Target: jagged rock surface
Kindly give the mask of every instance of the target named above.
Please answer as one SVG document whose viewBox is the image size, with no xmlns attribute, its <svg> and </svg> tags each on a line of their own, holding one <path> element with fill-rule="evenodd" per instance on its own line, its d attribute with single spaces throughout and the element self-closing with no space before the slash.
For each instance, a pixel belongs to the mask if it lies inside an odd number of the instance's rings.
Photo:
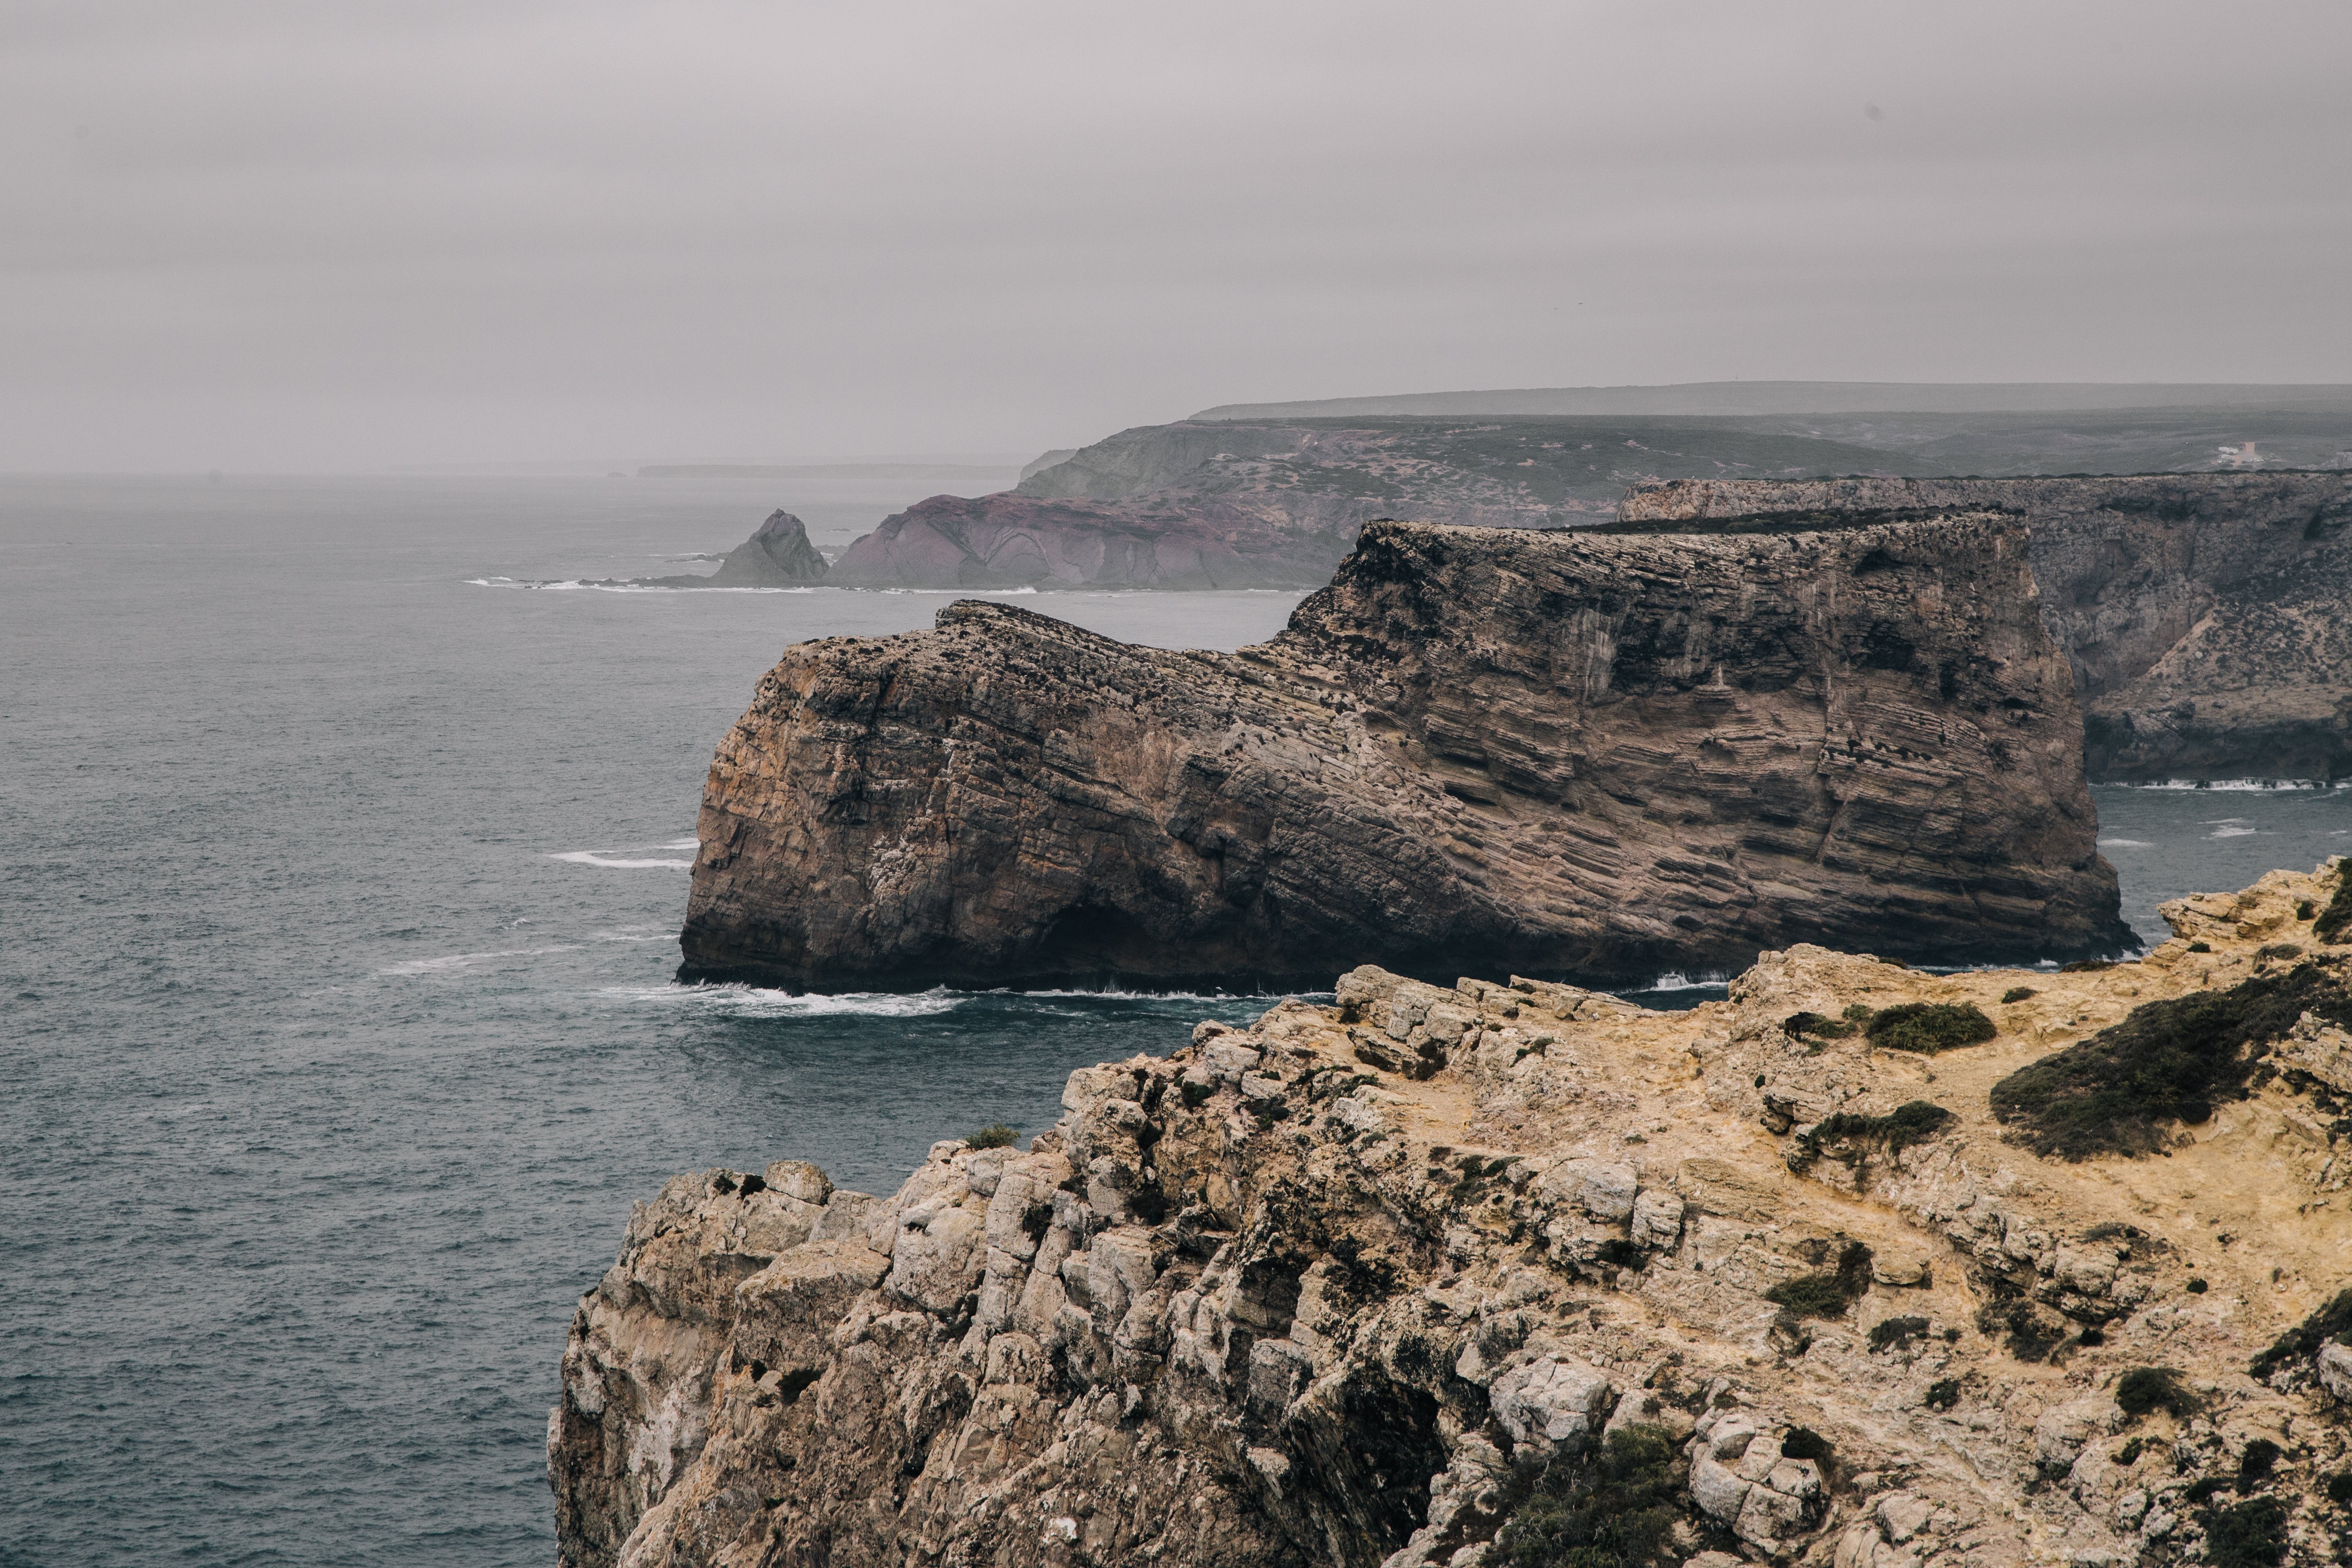
<svg viewBox="0 0 2352 1568">
<path fill-rule="evenodd" d="M 1619 509 L 1623 521 L 1654 524 L 1787 512 L 1991 507 L 2014 512 L 2029 521 L 2044 619 L 2070 661 L 2085 714 L 2087 766 L 2094 781 L 2144 782 L 2175 778 L 2352 778 L 2352 474 L 2313 473 L 1989 479 L 1686 480 L 1631 490 Z"/>
<path fill-rule="evenodd" d="M 1332 1006 L 1285 1001 L 1242 1032 L 1203 1024 L 1181 1049 L 1075 1072 L 1060 1122 L 1023 1152 L 946 1142 L 887 1200 L 834 1191 L 807 1165 L 680 1177 L 634 1216 L 620 1263 L 581 1302 L 548 1435 L 568 1568 L 1100 1564 L 1499 1568 L 1521 1523 L 1616 1428 L 1659 1445 L 1664 1562 L 1709 1568 L 1766 1559 L 1864 1568 L 2190 1562 L 2229 1510 L 2275 1510 L 2286 1568 L 2346 1561 L 2352 1521 L 2328 1489 L 2352 1460 L 2340 1344 L 2321 1343 L 2252 1375 L 2251 1359 L 2342 1289 L 2352 1245 L 2352 1122 L 2337 1118 L 2352 1038 L 2305 1019 L 2278 1048 L 2291 1065 L 2182 1134 L 2166 1158 L 2043 1161 L 2004 1141 L 1987 1098 L 1996 1080 L 2150 1002 L 2225 986 L 2287 962 L 2352 964 L 2311 929 L 2352 863 L 2272 875 L 2250 889 L 2167 905 L 2176 936 L 2142 962 L 2079 973 L 1929 973 L 1807 946 L 1768 955 L 1719 1001 L 1671 1015 L 1533 980 L 1430 986 L 1367 967 L 1342 977 Z M 1913 1003 L 1973 1004 L 1999 1021 L 1994 1039 L 1928 1058 L 1790 1033 L 1791 1015 Z M 1926 1099 L 1951 1114 L 1927 1140 L 1892 1152 L 1815 1136 L 1832 1112 L 1876 1115 Z M 2117 1400 L 2126 1373 L 2169 1367 L 2190 1402 L 2134 1414 Z M 1766 1296 L 1835 1267 L 1843 1292 L 1802 1319 Z"/>
<path fill-rule="evenodd" d="M 1954 962 L 2124 950 L 2113 870 L 2097 857 L 2067 671 L 2038 619 L 2019 525 L 1983 516 L 1770 538 L 1643 538 L 1373 524 L 1332 586 L 1304 603 L 1281 637 L 1235 656 L 1145 650 L 994 604 L 951 605 L 930 634 L 819 641 L 790 648 L 717 753 L 706 790 L 684 943 L 686 974 L 827 987 L 1325 974 L 1359 958 L 1431 975 L 1496 963 L 1533 973 L 1648 976 L 1665 967 L 1741 968 L 1761 949 L 1811 940 Z"/>
<path fill-rule="evenodd" d="M 717 571 L 708 575 L 677 575 L 635 581 L 636 586 L 700 588 L 772 587 L 813 584 L 827 580 L 827 563 L 808 539 L 803 520 L 781 509 L 772 513 L 748 540 L 726 554 Z"/>
</svg>

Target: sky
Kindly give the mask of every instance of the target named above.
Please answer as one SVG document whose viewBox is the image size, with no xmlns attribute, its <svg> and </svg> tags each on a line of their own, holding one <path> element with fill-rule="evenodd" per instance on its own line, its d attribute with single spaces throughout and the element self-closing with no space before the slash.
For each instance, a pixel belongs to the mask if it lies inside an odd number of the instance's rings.
<svg viewBox="0 0 2352 1568">
<path fill-rule="evenodd" d="M 0 0 L 0 471 L 378 471 L 395 465 L 554 460 L 772 462 L 886 454 L 1034 454 L 1220 403 L 1475 388 L 1748 379 L 2352 382 L 2352 5 L 2323 4 L 824 4 L 595 0 Z"/>
</svg>

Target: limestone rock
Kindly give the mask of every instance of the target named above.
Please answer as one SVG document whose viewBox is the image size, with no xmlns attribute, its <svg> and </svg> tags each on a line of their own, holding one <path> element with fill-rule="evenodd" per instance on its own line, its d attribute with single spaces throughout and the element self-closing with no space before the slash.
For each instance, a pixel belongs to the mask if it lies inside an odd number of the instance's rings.
<svg viewBox="0 0 2352 1568">
<path fill-rule="evenodd" d="M 1665 967 L 1742 968 L 1760 948 L 1818 941 L 1943 962 L 2114 952 L 2126 944 L 2112 870 L 2097 856 L 2067 667 L 2042 627 L 2019 526 L 1985 514 L 1771 537 L 1582 536 L 1380 523 L 1275 642 L 1232 656 L 1144 650 L 995 603 L 950 605 L 932 633 L 819 641 L 790 648 L 717 752 L 705 792 L 681 973 L 828 987 L 1259 979 L 1316 984 L 1361 959 L 1425 974 L 1496 965 L 1646 978 Z M 1414 1017 L 1364 1017 L 1370 1065 L 1433 1071 L 1470 1037 L 1462 997 L 1433 986 Z"/>
<path fill-rule="evenodd" d="M 1072 1073 L 1061 1121 L 1026 1152 L 941 1141 L 893 1195 L 846 1194 L 802 1163 L 678 1177 L 634 1214 L 619 1260 L 579 1304 L 548 1432 L 562 1562 L 573 1568 L 881 1568 L 908 1563 L 1495 1568 L 1534 1486 L 1571 1486 L 1612 1435 L 1648 1427 L 1672 1442 L 1664 1493 L 1674 1553 L 1860 1567 L 2192 1558 L 2204 1549 L 2200 1477 L 2231 1483 L 2255 1438 L 2281 1447 L 2267 1489 L 2298 1521 L 2281 1568 L 2319 1568 L 2334 1552 L 2325 1484 L 2347 1465 L 2340 1402 L 2352 1358 L 2324 1341 L 2264 1382 L 2252 1358 L 2333 1300 L 2352 1221 L 2329 1197 L 2326 1146 L 2294 1154 L 2327 1084 L 2283 1071 L 2157 1159 L 2042 1160 L 1998 1135 L 1985 1089 L 2017 1066 L 2141 1005 L 2235 983 L 2299 907 L 2332 897 L 2337 864 L 2180 905 L 2208 952 L 2177 938 L 2139 963 L 2032 976 L 2034 999 L 2000 1005 L 2023 972 L 1927 973 L 1805 945 L 1765 955 L 1717 1001 L 1667 1015 L 1524 981 L 1431 984 L 1362 967 L 1342 977 L 1333 1005 L 1281 1003 L 1247 1028 L 1169 1033 L 1170 1050 Z M 1834 1182 L 1790 1165 L 1787 1143 L 1759 1126 L 1759 1077 L 1872 1115 L 1930 1095 L 1953 1116 L 1928 1137 Z M 1972 1003 L 2001 1021 L 1996 1039 L 1922 1061 L 1852 1039 L 1801 1044 L 1780 1027 L 1791 1012 Z M 1832 1268 L 1859 1243 L 1874 1276 L 1843 1314 L 1794 1320 L 1767 1292 Z M 2190 1419 L 2154 1412 L 2123 1432 L 2112 1392 L 2126 1371 L 2174 1366 L 2200 1401 Z M 1435 1019 L 1454 1042 L 1423 1077 L 1366 1066 L 1360 1037 L 1404 1047 Z M 1550 1043 L 1521 1053 L 1537 1017 Z"/>
<path fill-rule="evenodd" d="M 2352 776 L 2352 623 L 2340 609 L 2352 596 L 2352 479 L 2340 471 L 1974 479 L 1687 480 L 1635 488 L 1620 506 L 1620 517 L 1649 526 L 1703 520 L 1720 524 L 1744 516 L 1992 507 L 2020 514 L 2032 530 L 2032 559 L 2045 621 L 2071 663 L 2086 724 L 2086 766 L 2096 782 L 2258 777 L 2328 779 Z"/>
</svg>

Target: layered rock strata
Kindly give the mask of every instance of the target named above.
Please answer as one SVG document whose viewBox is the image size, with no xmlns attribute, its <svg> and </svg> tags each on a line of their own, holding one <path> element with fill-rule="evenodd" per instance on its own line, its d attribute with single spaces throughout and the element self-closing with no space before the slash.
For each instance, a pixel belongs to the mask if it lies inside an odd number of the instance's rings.
<svg viewBox="0 0 2352 1568">
<path fill-rule="evenodd" d="M 1024 1151 L 944 1142 L 890 1198 L 836 1192 L 804 1163 L 679 1177 L 634 1215 L 619 1262 L 580 1303 L 548 1436 L 563 1562 L 571 1568 L 1101 1564 L 1493 1568 L 1591 1549 L 1691 1568 L 1796 1561 L 1847 1568 L 2226 1562 L 2309 1568 L 2352 1554 L 2352 1356 L 2333 1338 L 2352 1321 L 2343 1259 L 2352 1253 L 2352 1037 L 2307 1015 L 2264 1047 L 2277 1067 L 2178 1135 L 2163 1158 L 2042 1159 L 2006 1141 L 1989 1103 L 1994 1083 L 2144 1006 L 2295 969 L 2344 994 L 2352 948 L 2325 942 L 2315 921 L 2348 873 L 2343 860 L 2164 909 L 2177 936 L 2139 963 L 2078 971 L 1935 974 L 1809 946 L 1767 955 L 1718 1001 L 1671 1015 L 1530 979 L 1430 986 L 1367 966 L 1340 978 L 1332 1005 L 1285 1001 L 1241 1032 L 1204 1024 L 1181 1048 L 1073 1073 L 1059 1122 Z M 1990 1040 L 1926 1058 L 1818 1022 L 1912 1006 L 1974 1007 L 1995 1021 Z M 1872 1134 L 1926 1106 L 1914 1141 Z"/>
<path fill-rule="evenodd" d="M 2095 781 L 2352 777 L 2352 473 L 2334 472 L 1988 479 L 1685 480 L 1629 491 L 1619 517 L 1639 526 L 1727 521 L 1759 515 L 1985 507 L 2012 512 L 2029 522 L 2044 620 L 2069 660 L 2085 715 L 2087 766 Z"/>
<path fill-rule="evenodd" d="M 1968 516 L 1776 537 L 1609 537 L 1375 523 L 1330 587 L 1305 602 L 1275 641 L 1234 656 L 1146 650 L 992 603 L 951 605 L 932 632 L 793 647 L 717 752 L 706 790 L 684 942 L 684 975 L 827 988 L 1298 977 L 1311 984 L 1356 958 L 1424 975 L 1500 963 L 1529 973 L 1647 978 L 1664 968 L 1739 969 L 1762 949 L 1807 940 L 1948 961 L 2124 951 L 2113 871 L 2097 855 L 2067 668 L 2041 625 L 2020 525 L 2000 517 Z"/>
</svg>

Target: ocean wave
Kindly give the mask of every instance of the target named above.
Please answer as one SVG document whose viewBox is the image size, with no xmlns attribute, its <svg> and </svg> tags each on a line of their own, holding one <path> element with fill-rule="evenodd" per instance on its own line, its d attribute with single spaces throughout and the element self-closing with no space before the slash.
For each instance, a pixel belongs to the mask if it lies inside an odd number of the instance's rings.
<svg viewBox="0 0 2352 1568">
<path fill-rule="evenodd" d="M 446 955 L 435 958 L 407 961 L 384 967 L 378 973 L 389 975 L 412 977 L 453 971 L 496 960 L 549 954 L 577 950 L 577 944 L 559 944 L 516 950 L 507 950 Z"/>
<path fill-rule="evenodd" d="M 2258 835 L 2263 831 L 2250 826 L 2224 824 L 2215 827 L 2208 837 L 2215 839 Z"/>
<path fill-rule="evenodd" d="M 692 869 L 694 861 L 671 858 L 617 858 L 622 852 L 584 850 L 554 854 L 547 858 L 560 861 L 604 868 L 635 869 L 655 868 Z"/>
<path fill-rule="evenodd" d="M 464 580 L 467 585 L 551 591 L 586 591 L 620 594 L 658 594 L 701 593 L 767 595 L 811 594 L 824 591 L 823 585 L 763 586 L 756 585 L 699 586 L 580 580 L 535 580 L 501 577 L 487 577 Z"/>
<path fill-rule="evenodd" d="M 2153 842 L 2122 837 L 2100 837 L 2095 842 L 2097 847 L 2125 847 L 2135 848 L 2154 847 Z"/>
<path fill-rule="evenodd" d="M 969 993 L 953 993 L 942 988 L 914 994 L 792 994 L 784 991 L 738 984 L 683 984 L 673 983 L 661 985 L 607 987 L 600 994 L 632 1004 L 679 1005 L 744 1017 L 776 1017 L 851 1016 L 908 1017 L 934 1016 L 952 1011 L 971 998 Z"/>
<path fill-rule="evenodd" d="M 1648 985 L 1633 989 L 1623 994 L 1636 994 L 1647 993 L 1669 993 L 1688 990 L 1727 990 L 1729 983 L 1728 977 L 1703 977 L 1695 979 L 1678 973 L 1668 973 L 1659 976 Z"/>
<path fill-rule="evenodd" d="M 1097 989 L 1058 989 L 1019 991 L 1001 987 L 983 994 L 992 996 L 1016 996 L 1027 998 L 1222 1004 L 1278 1001 L 1286 996 L 1297 996 L 1303 1000 L 1330 999 L 1333 993 L 1215 993 L 1139 991 L 1110 987 Z"/>
<path fill-rule="evenodd" d="M 2326 780 L 2298 779 L 2252 779 L 2214 780 L 2215 781 L 2175 780 L 2095 786 L 2100 787 L 2158 791 L 2250 792 L 2300 791 L 2328 791 L 2337 786 Z"/>
</svg>

